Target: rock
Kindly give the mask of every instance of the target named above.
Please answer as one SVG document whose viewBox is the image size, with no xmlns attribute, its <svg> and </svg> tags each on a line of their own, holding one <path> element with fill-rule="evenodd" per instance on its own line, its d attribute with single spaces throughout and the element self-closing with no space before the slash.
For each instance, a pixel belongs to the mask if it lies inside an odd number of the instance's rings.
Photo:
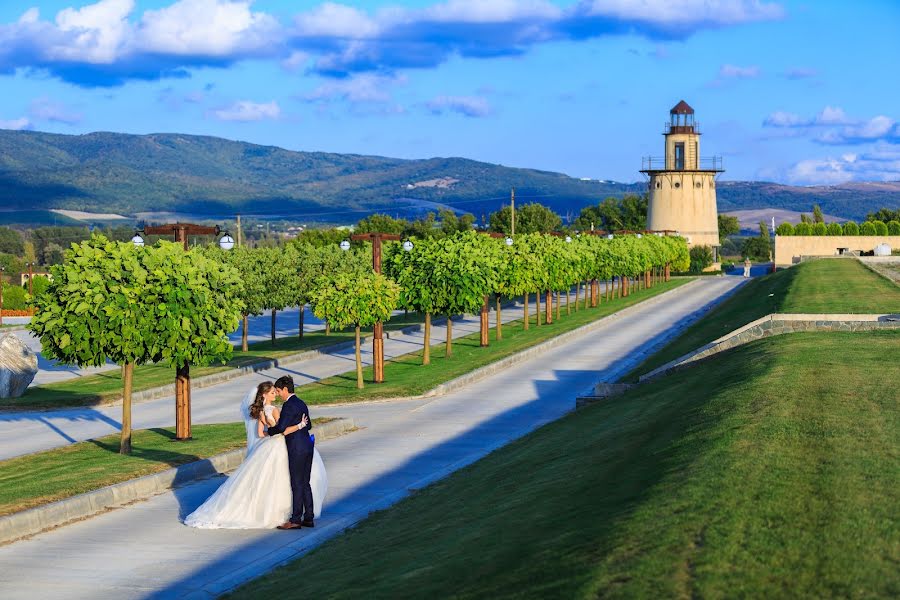
<svg viewBox="0 0 900 600">
<path fill-rule="evenodd" d="M 33 380 L 38 370 L 38 362 L 37 355 L 31 350 L 16 336 L 12 334 L 8 334 L 0 338 L 0 398 L 16 398 L 22 396 L 29 385 Z"/>
</svg>

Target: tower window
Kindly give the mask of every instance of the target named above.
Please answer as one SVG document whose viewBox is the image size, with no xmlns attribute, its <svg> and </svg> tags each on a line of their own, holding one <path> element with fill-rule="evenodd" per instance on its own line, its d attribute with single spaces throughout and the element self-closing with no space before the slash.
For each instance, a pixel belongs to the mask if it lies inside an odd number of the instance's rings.
<svg viewBox="0 0 900 600">
<path fill-rule="evenodd" d="M 685 146 L 683 142 L 676 142 L 674 147 L 675 151 L 675 170 L 684 170 L 685 166 Z"/>
<path fill-rule="evenodd" d="M 675 188 L 680 188 L 681 186 L 680 182 L 675 182 L 674 185 Z"/>
<path fill-rule="evenodd" d="M 702 186 L 702 182 L 698 181 L 695 183 L 695 187 L 697 188 L 701 188 Z"/>
<path fill-rule="evenodd" d="M 661 188 L 661 183 L 662 182 L 658 181 L 656 183 L 656 188 L 659 189 Z"/>
</svg>

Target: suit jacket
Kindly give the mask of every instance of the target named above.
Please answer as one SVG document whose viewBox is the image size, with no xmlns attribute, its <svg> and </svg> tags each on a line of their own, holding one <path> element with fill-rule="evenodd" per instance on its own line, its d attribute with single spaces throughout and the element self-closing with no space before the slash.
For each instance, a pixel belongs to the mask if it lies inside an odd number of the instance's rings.
<svg viewBox="0 0 900 600">
<path fill-rule="evenodd" d="M 276 425 L 268 428 L 268 435 L 276 435 L 283 432 L 288 427 L 299 424 L 305 414 L 309 421 L 308 425 L 292 434 L 285 436 L 288 454 L 304 454 L 313 452 L 313 443 L 309 435 L 311 428 L 311 422 L 307 405 L 293 393 L 282 407 L 279 419 Z"/>
</svg>

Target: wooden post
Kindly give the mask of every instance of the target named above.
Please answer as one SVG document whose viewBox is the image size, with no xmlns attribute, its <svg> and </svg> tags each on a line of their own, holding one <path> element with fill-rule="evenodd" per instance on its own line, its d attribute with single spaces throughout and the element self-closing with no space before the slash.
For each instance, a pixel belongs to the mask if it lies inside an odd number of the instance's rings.
<svg viewBox="0 0 900 600">
<path fill-rule="evenodd" d="M 481 309 L 480 320 L 480 343 L 481 347 L 487 347 L 489 344 L 489 296 L 485 294 L 483 304 Z"/>
<path fill-rule="evenodd" d="M 131 454 L 132 444 L 132 397 L 133 377 L 134 363 L 128 362 L 123 367 L 123 403 L 122 408 L 123 412 L 121 429 L 120 450 L 120 454 L 126 455 Z"/>
<path fill-rule="evenodd" d="M 374 324 L 373 331 L 373 352 L 374 358 L 373 362 L 374 368 L 374 383 L 384 383 L 384 355 L 383 346 L 384 342 L 383 337 L 383 323 L 379 321 Z"/>
<path fill-rule="evenodd" d="M 498 341 L 502 339 L 502 328 L 501 305 L 501 297 L 499 293 L 496 296 L 496 311 L 495 315 L 496 319 L 496 325 L 495 336 Z"/>
<path fill-rule="evenodd" d="M 552 292 L 547 289 L 545 299 L 545 324 L 552 324 L 553 320 Z"/>
<path fill-rule="evenodd" d="M 451 315 L 448 314 L 446 320 L 446 347 L 445 358 L 450 358 L 452 355 L 452 322 Z"/>
<path fill-rule="evenodd" d="M 670 263 L 667 262 L 665 265 L 664 272 L 664 279 L 666 282 L 670 281 L 671 273 L 671 268 Z"/>
<path fill-rule="evenodd" d="M 191 407 L 190 366 L 186 364 L 176 370 L 176 440 L 183 441 L 192 439 L 191 432 Z"/>
</svg>

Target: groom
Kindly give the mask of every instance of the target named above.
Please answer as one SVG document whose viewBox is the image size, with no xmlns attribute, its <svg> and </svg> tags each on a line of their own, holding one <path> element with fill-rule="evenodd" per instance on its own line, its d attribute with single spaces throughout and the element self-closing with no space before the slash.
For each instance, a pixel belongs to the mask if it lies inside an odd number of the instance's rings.
<svg viewBox="0 0 900 600">
<path fill-rule="evenodd" d="M 287 449 L 290 475 L 290 480 L 293 497 L 293 509 L 290 520 L 277 527 L 282 530 L 297 529 L 304 527 L 314 527 L 314 510 L 310 479 L 313 457 L 314 442 L 310 437 L 311 422 L 307 405 L 294 394 L 294 382 L 291 376 L 282 376 L 274 382 L 275 393 L 285 401 L 281 409 L 280 417 L 275 426 L 268 428 L 268 435 L 276 435 L 293 425 L 299 425 L 305 414 L 309 422 L 307 426 L 285 437 Z"/>
</svg>

